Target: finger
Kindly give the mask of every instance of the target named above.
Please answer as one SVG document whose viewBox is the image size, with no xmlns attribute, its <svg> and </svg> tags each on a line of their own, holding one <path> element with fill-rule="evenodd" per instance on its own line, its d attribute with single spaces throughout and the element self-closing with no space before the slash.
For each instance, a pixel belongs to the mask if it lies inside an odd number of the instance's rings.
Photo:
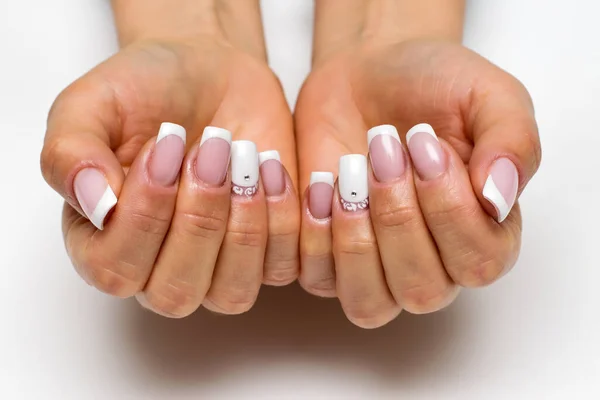
<svg viewBox="0 0 600 400">
<path fill-rule="evenodd" d="M 166 123 L 161 126 L 158 137 L 145 145 L 130 168 L 122 190 L 119 202 L 110 221 L 103 231 L 95 231 L 84 225 L 74 226 L 67 231 L 67 246 L 75 264 L 86 273 L 88 280 L 102 291 L 120 297 L 130 297 L 141 291 L 146 283 L 170 224 L 174 208 L 178 185 L 178 177 L 185 150 L 185 129 L 178 125 Z"/>
<path fill-rule="evenodd" d="M 468 173 L 462 161 L 452 147 L 438 140 L 432 127 L 421 123 L 408 132 L 407 141 L 411 158 L 416 170 L 415 182 L 420 206 L 430 231 L 440 252 L 445 268 L 454 281 L 460 285 L 469 287 L 486 285 L 494 281 L 507 271 L 515 262 L 519 251 L 520 235 L 520 214 L 517 207 L 504 224 L 500 225 L 486 214 L 472 188 Z"/>
<path fill-rule="evenodd" d="M 369 175 L 370 211 L 388 286 L 397 303 L 408 312 L 420 314 L 433 312 L 442 309 L 451 303 L 459 292 L 445 270 L 420 208 L 414 186 L 412 168 L 395 127 L 387 124 L 370 129 L 368 133 L 369 152 L 372 169 Z"/>
<path fill-rule="evenodd" d="M 379 327 L 393 320 L 400 312 L 400 308 L 390 293 L 386 283 L 375 237 L 371 223 L 368 208 L 368 190 L 367 161 L 365 156 L 356 154 L 340 157 L 338 191 L 332 207 L 333 251 L 336 269 L 336 290 L 343 309 L 350 321 L 363 328 L 374 328 Z"/>
<path fill-rule="evenodd" d="M 301 270 L 299 280 L 300 285 L 309 293 L 322 297 L 336 297 L 336 282 L 335 269 L 332 250 L 332 238 L 331 221 L 332 204 L 334 193 L 334 175 L 330 172 L 312 172 L 310 182 L 302 206 L 302 218 L 300 242 Z"/>
<path fill-rule="evenodd" d="M 174 318 L 181 318 L 192 314 L 202 303 L 210 286 L 215 265 L 226 229 L 229 214 L 231 183 L 226 179 L 230 159 L 231 133 L 223 128 L 207 127 L 204 131 L 200 142 L 192 147 L 186 158 L 180 181 L 175 210 L 170 228 L 155 264 L 154 269 L 143 292 L 137 296 L 139 302 L 145 307 L 161 315 Z"/>
<path fill-rule="evenodd" d="M 125 176 L 122 168 L 111 147 L 118 138 L 117 132 L 120 132 L 119 117 L 114 104 L 114 98 L 110 93 L 99 90 L 82 90 L 76 85 L 72 85 L 59 95 L 49 114 L 44 146 L 41 155 L 41 169 L 46 182 L 73 207 L 88 218 L 98 229 L 103 229 L 105 218 L 116 204 Z"/>
<path fill-rule="evenodd" d="M 300 224 L 300 217 L 298 196 L 289 175 L 281 162 L 279 153 L 274 150 L 259 153 L 261 180 L 266 196 L 268 219 L 268 238 L 265 257 L 263 283 L 275 286 L 281 286 L 289 284 L 295 281 L 299 273 L 299 266 L 298 243 Z"/>
<path fill-rule="evenodd" d="M 241 140 L 232 142 L 231 172 L 232 182 L 231 207 L 225 236 L 218 257 L 211 285 L 203 304 L 208 309 L 217 312 L 227 314 L 238 314 L 248 311 L 256 301 L 263 277 L 263 266 L 268 233 L 267 218 L 267 210 L 264 191 L 259 184 L 259 165 L 256 145 L 249 141 Z"/>
<path fill-rule="evenodd" d="M 531 99 L 525 88 L 514 78 L 500 71 L 502 75 L 488 84 L 493 86 L 476 87 L 474 91 L 472 113 L 469 117 L 471 123 L 469 128 L 474 142 L 474 147 L 469 164 L 470 177 L 481 204 L 486 208 L 487 212 L 501 222 L 505 220 L 516 201 L 518 195 L 537 171 L 541 161 L 541 147 Z"/>
</svg>

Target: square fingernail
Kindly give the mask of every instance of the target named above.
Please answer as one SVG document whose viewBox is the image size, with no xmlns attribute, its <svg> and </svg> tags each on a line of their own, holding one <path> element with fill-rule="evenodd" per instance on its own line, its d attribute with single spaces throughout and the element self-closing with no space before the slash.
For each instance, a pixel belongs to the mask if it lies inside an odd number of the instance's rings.
<svg viewBox="0 0 600 400">
<path fill-rule="evenodd" d="M 331 217 L 334 185 L 334 175 L 330 172 L 312 172 L 310 181 L 308 201 L 308 207 L 311 215 L 317 219 L 325 219 Z"/>
<path fill-rule="evenodd" d="M 402 176 L 406 168 L 404 151 L 397 131 L 395 127 L 391 125 L 382 125 L 373 128 L 368 131 L 368 141 L 371 163 L 375 177 L 380 182 L 391 182 Z"/>
<path fill-rule="evenodd" d="M 259 164 L 257 148 L 254 142 L 246 140 L 241 140 L 232 142 L 231 155 L 231 163 L 232 193 L 250 197 L 255 195 L 258 190 L 259 174 Z"/>
<path fill-rule="evenodd" d="M 204 129 L 201 140 L 195 167 L 197 177 L 206 184 L 213 186 L 220 186 L 224 183 L 228 170 L 230 159 L 232 134 L 228 130 L 221 128 L 209 126 Z"/>
<path fill-rule="evenodd" d="M 339 161 L 339 177 L 338 184 L 341 204 L 346 211 L 356 211 L 368 208 L 369 201 L 368 194 L 367 160 L 364 155 L 356 154 L 349 154 L 341 157 Z"/>
</svg>

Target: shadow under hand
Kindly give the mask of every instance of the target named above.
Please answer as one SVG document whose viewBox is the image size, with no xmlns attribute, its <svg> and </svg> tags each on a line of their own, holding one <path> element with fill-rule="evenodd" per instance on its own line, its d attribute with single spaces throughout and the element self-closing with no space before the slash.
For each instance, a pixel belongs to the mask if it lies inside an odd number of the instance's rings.
<svg viewBox="0 0 600 400">
<path fill-rule="evenodd" d="M 126 340 L 131 340 L 132 349 L 153 380 L 160 379 L 160 386 L 191 385 L 213 385 L 223 380 L 231 380 L 231 374 L 242 368 L 259 369 L 263 366 L 279 362 L 298 362 L 338 369 L 359 368 L 382 380 L 383 384 L 395 386 L 409 380 L 414 384 L 421 380 L 425 383 L 446 372 L 452 353 L 452 345 L 468 326 L 462 317 L 460 297 L 449 309 L 430 315 L 416 316 L 403 313 L 393 322 L 382 328 L 368 331 L 355 327 L 346 319 L 337 300 L 316 298 L 307 294 L 297 285 L 284 288 L 263 287 L 258 303 L 250 312 L 239 316 L 219 316 L 202 309 L 184 320 L 170 320 L 143 310 L 134 302 L 121 309 L 122 326 L 126 327 Z"/>
</svg>

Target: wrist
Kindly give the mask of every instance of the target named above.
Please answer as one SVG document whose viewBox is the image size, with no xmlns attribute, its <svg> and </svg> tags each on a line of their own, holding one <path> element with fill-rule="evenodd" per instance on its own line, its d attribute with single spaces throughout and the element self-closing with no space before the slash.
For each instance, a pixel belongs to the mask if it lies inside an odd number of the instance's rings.
<svg viewBox="0 0 600 400">
<path fill-rule="evenodd" d="M 465 0 L 347 0 L 343 3 L 336 0 L 315 0 L 315 26 L 313 63 L 317 63 L 328 56 L 341 50 L 365 42 L 375 45 L 397 43 L 417 39 L 434 39 L 460 43 L 462 39 L 464 19 Z"/>
<path fill-rule="evenodd" d="M 138 42 L 183 42 L 192 44 L 204 40 L 210 40 L 221 41 L 261 59 L 266 59 L 266 52 L 259 4 L 259 0 L 178 0 L 176 7 L 170 0 L 111 0 L 120 44 L 122 48 Z"/>
</svg>

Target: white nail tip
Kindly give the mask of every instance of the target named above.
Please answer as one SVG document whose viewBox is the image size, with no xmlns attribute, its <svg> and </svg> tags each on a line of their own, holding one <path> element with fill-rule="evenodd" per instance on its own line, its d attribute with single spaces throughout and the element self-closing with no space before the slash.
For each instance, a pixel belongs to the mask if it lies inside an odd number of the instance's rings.
<svg viewBox="0 0 600 400">
<path fill-rule="evenodd" d="M 117 203 L 117 198 L 111 188 L 108 185 L 106 189 L 91 215 L 90 220 L 99 230 L 103 230 L 104 226 L 104 221 L 107 215 L 110 211 Z"/>
<path fill-rule="evenodd" d="M 483 191 L 483 197 L 487 200 L 493 205 L 496 210 L 497 214 L 497 219 L 499 223 L 503 222 L 509 214 L 511 210 L 512 206 L 508 204 L 498 189 L 491 175 L 487 179 Z"/>
<path fill-rule="evenodd" d="M 373 139 L 377 136 L 381 135 L 385 135 L 390 136 L 396 138 L 400 142 L 399 134 L 397 130 L 394 126 L 390 125 L 381 125 L 372 128 L 367 132 L 368 142 L 369 147 Z"/>
<path fill-rule="evenodd" d="M 186 143 L 186 132 L 185 128 L 179 125 L 172 123 L 165 122 L 161 124 L 156 142 L 158 143 L 161 140 L 170 135 L 175 135 L 179 137 L 183 140 L 184 144 Z"/>
<path fill-rule="evenodd" d="M 432 136 L 437 140 L 438 139 L 436 134 L 434 130 L 431 125 L 424 123 L 422 123 L 417 125 L 412 128 L 407 132 L 406 137 L 407 144 L 409 143 L 414 134 L 419 133 L 421 132 L 430 134 Z"/>
<path fill-rule="evenodd" d="M 269 160 L 275 160 L 280 161 L 280 156 L 278 151 L 274 150 L 269 150 L 271 151 L 266 151 L 259 153 L 258 158 L 259 156 L 259 164 L 261 165 L 265 162 Z"/>
<path fill-rule="evenodd" d="M 367 158 L 363 155 L 354 154 L 341 156 L 339 163 L 339 181 L 338 181 L 340 196 L 345 202 L 350 203 L 360 204 L 368 201 L 368 186 L 367 163 Z"/>
<path fill-rule="evenodd" d="M 209 126 L 204 129 L 200 144 L 201 146 L 206 140 L 213 138 L 218 138 L 222 139 L 226 141 L 231 145 L 232 141 L 232 136 L 231 132 L 223 128 L 213 127 L 214 126 Z"/>
<path fill-rule="evenodd" d="M 232 183 L 237 186 L 244 187 L 253 187 L 258 184 L 259 176 L 259 166 L 257 149 L 255 143 L 245 140 L 241 140 L 232 142 L 231 161 L 231 165 Z"/>
<path fill-rule="evenodd" d="M 316 183 L 325 183 L 331 186 L 332 187 L 334 187 L 334 177 L 333 173 L 329 172 L 322 172 L 316 171 L 318 172 L 312 172 L 311 175 L 310 181 L 310 185 L 312 185 Z"/>
</svg>

